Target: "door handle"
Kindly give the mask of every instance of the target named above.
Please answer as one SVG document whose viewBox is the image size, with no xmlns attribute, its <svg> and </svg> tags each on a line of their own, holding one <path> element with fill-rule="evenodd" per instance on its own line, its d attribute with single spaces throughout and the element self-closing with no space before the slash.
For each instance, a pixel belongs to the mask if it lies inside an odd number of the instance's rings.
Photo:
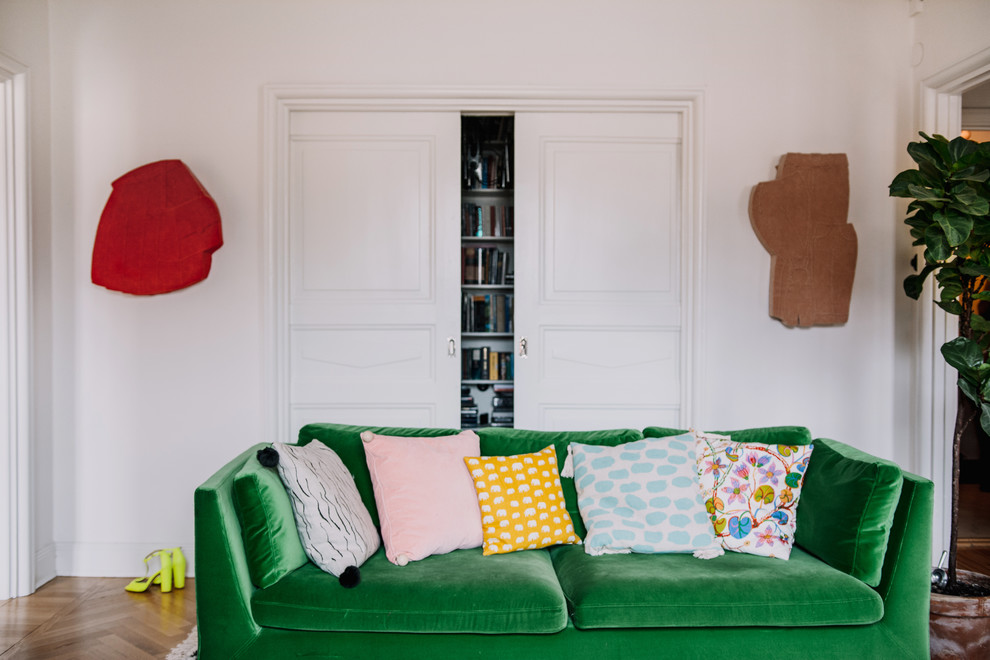
<svg viewBox="0 0 990 660">
<path fill-rule="evenodd" d="M 519 349 L 518 353 L 519 357 L 524 359 L 528 357 L 528 342 L 526 337 L 522 337 L 519 342 Z"/>
<path fill-rule="evenodd" d="M 450 357 L 454 357 L 456 354 L 456 340 L 452 337 L 448 337 L 447 340 L 448 343 L 447 354 Z"/>
</svg>

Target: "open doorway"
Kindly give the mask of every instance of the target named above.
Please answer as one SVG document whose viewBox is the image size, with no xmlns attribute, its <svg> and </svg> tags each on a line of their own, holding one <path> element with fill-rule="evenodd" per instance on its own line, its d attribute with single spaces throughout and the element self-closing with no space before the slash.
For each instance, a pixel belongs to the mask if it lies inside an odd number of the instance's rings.
<svg viewBox="0 0 990 660">
<path fill-rule="evenodd" d="M 973 425 L 964 438 L 961 449 L 960 485 L 959 534 L 959 548 L 982 548 L 990 550 L 990 436 L 978 425 Z M 961 136 L 978 142 L 990 142 L 990 82 L 984 82 L 979 85 L 963 92 L 961 106 Z"/>
</svg>

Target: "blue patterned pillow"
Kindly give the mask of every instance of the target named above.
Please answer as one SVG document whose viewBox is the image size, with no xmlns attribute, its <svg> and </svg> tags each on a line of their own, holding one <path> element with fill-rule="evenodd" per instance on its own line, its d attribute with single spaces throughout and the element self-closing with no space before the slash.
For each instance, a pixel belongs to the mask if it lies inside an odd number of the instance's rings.
<svg viewBox="0 0 990 660">
<path fill-rule="evenodd" d="M 570 444 L 579 509 L 587 530 L 585 549 L 589 555 L 624 553 L 671 553 L 705 551 L 717 556 L 721 551 L 705 506 L 696 469 L 696 442 L 691 434 L 670 437 L 645 439 L 612 447 Z"/>
</svg>

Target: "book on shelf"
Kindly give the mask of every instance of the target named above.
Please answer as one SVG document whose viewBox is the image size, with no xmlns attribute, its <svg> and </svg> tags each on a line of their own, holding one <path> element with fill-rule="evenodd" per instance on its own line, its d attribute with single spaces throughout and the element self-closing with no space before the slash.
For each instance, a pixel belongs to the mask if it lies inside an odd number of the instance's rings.
<svg viewBox="0 0 990 660">
<path fill-rule="evenodd" d="M 512 412 L 501 412 L 493 411 L 491 415 L 491 419 L 492 423 L 505 423 L 512 424 L 514 421 L 514 416 Z"/>
<path fill-rule="evenodd" d="M 511 380 L 513 376 L 513 359 L 514 353 L 510 351 L 495 351 L 487 346 L 483 346 L 462 350 L 462 380 Z"/>
<path fill-rule="evenodd" d="M 484 333 L 482 332 L 509 333 L 513 332 L 513 294 L 507 293 L 484 294 L 467 292 L 462 294 L 461 325 L 463 332 Z"/>
<path fill-rule="evenodd" d="M 513 218 L 514 212 L 512 203 L 490 204 L 477 204 L 469 202 L 462 203 L 461 231 L 463 237 L 484 237 L 507 238 L 512 237 L 514 224 Z"/>
<path fill-rule="evenodd" d="M 503 410 L 511 411 L 513 408 L 513 397 L 511 396 L 500 395 L 496 394 L 492 399 L 492 408 L 496 411 L 505 411 Z"/>
<path fill-rule="evenodd" d="M 505 188 L 511 185 L 513 177 L 512 170 L 513 164 L 514 122 L 511 116 L 462 117 L 461 146 L 462 180 L 465 187 L 471 189 L 490 189 Z"/>
<path fill-rule="evenodd" d="M 463 246 L 461 259 L 462 267 L 462 284 L 469 285 L 505 285 L 510 275 L 511 263 L 510 253 L 495 247 L 485 247 Z"/>
</svg>

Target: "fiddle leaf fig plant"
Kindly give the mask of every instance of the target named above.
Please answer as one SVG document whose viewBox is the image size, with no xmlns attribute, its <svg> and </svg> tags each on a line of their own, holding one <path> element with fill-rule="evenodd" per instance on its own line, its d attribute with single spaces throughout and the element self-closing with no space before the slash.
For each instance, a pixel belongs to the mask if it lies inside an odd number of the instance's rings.
<svg viewBox="0 0 990 660">
<path fill-rule="evenodd" d="M 990 433 L 990 249 L 990 143 L 981 144 L 961 137 L 949 140 L 942 136 L 921 133 L 922 141 L 909 143 L 907 151 L 918 167 L 897 174 L 889 188 L 891 196 L 911 199 L 906 220 L 915 246 L 924 248 L 922 269 L 904 280 L 904 291 L 913 299 L 920 299 L 927 278 L 934 274 L 936 285 L 935 303 L 948 313 L 959 317 L 959 336 L 941 346 L 942 357 L 958 372 L 959 401 L 953 437 L 951 532 L 948 571 L 949 585 L 944 591 L 951 594 L 958 584 L 956 570 L 960 453 L 961 441 L 966 431 L 977 418 L 983 430 Z"/>
</svg>

